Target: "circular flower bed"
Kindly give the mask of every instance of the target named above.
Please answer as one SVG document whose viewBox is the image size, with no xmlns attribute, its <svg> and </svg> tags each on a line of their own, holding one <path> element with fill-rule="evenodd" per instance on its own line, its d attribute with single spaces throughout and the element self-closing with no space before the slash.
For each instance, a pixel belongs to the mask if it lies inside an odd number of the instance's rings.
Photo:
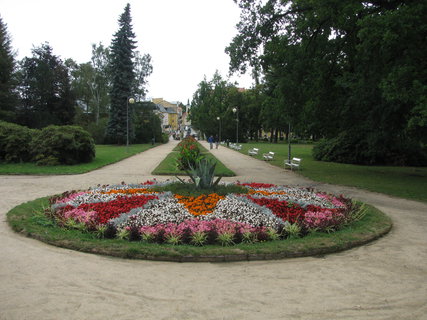
<svg viewBox="0 0 427 320">
<path fill-rule="evenodd" d="M 336 196 L 307 189 L 256 183 L 236 183 L 246 188 L 246 193 L 219 195 L 215 193 L 205 194 L 196 197 L 174 194 L 169 191 L 155 191 L 171 182 L 148 181 L 141 184 L 128 184 L 100 186 L 77 192 L 69 192 L 50 198 L 50 209 L 46 212 L 59 225 L 66 228 L 74 228 L 94 232 L 101 238 L 118 238 L 136 241 L 203 246 L 209 244 L 217 244 L 228 246 L 240 243 L 250 243 L 302 237 L 314 231 L 333 232 L 361 218 L 363 214 L 352 201 L 341 196 Z"/>
</svg>

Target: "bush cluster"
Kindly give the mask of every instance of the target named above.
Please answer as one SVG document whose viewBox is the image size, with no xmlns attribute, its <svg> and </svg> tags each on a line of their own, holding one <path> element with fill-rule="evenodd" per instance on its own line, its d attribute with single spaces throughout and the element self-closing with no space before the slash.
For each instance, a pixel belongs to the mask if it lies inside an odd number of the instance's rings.
<svg viewBox="0 0 427 320">
<path fill-rule="evenodd" d="M 16 124 L 0 121 L 0 161 L 11 162 L 25 162 L 31 160 L 31 154 L 30 150 L 29 145 L 32 139 L 36 134 L 37 130 L 33 130 Z"/>
<path fill-rule="evenodd" d="M 342 163 L 372 165 L 390 165 L 403 166 L 407 165 L 418 166 L 423 166 L 427 165 L 427 148 L 422 148 L 409 141 L 399 141 L 389 142 L 387 138 L 377 134 L 371 135 L 355 132 L 344 132 L 333 138 L 320 140 L 313 148 L 313 156 L 315 160 Z"/>
<path fill-rule="evenodd" d="M 95 156 L 95 144 L 89 133 L 77 126 L 49 126 L 40 130 L 32 129 L 14 124 L 5 122 L 0 122 L 0 161 L 11 162 L 34 162 L 40 165 L 76 164 L 92 161 Z"/>
</svg>

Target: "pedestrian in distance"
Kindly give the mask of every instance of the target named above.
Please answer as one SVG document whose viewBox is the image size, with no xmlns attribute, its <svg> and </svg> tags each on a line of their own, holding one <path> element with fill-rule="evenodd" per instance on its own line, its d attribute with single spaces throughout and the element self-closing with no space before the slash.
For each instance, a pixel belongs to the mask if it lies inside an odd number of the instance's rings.
<svg viewBox="0 0 427 320">
<path fill-rule="evenodd" d="M 215 141 L 216 149 L 218 149 L 219 143 L 219 139 L 217 135 L 215 137 Z"/>
<path fill-rule="evenodd" d="M 212 135 L 208 138 L 208 141 L 210 145 L 210 149 L 213 149 L 213 145 L 214 139 Z"/>
</svg>

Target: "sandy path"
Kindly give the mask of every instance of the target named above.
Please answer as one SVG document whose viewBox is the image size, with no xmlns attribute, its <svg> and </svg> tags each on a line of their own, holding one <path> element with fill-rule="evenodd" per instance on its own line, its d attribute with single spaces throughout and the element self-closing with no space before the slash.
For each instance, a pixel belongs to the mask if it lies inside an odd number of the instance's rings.
<svg viewBox="0 0 427 320">
<path fill-rule="evenodd" d="M 391 216 L 395 225 L 389 235 L 369 245 L 337 254 L 314 258 L 303 258 L 274 261 L 227 263 L 177 263 L 123 260 L 76 252 L 50 246 L 32 239 L 28 239 L 12 232 L 5 221 L 5 213 L 17 204 L 43 196 L 78 188 L 85 188 L 99 183 L 140 182 L 151 178 L 150 171 L 177 143 L 171 142 L 114 165 L 83 175 L 42 177 L 28 176 L 0 176 L 0 258 L 0 319 L 228 319 L 427 319 L 427 205 L 350 188 L 313 183 L 292 173 L 221 147 L 212 152 L 240 176 L 230 180 L 270 182 L 285 184 L 310 185 L 322 190 L 344 194 L 373 204 Z"/>
</svg>

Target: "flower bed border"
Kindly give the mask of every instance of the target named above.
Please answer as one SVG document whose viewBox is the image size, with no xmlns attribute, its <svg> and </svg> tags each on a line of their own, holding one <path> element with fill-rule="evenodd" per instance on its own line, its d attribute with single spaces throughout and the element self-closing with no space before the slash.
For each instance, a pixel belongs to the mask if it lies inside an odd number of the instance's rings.
<svg viewBox="0 0 427 320">
<path fill-rule="evenodd" d="M 311 256 L 317 256 L 339 252 L 363 245 L 378 239 L 388 233 L 392 227 L 392 222 L 390 218 L 374 207 L 367 205 L 369 210 L 365 218 L 352 224 L 344 229 L 331 234 L 317 233 L 300 239 L 271 241 L 248 245 L 236 245 L 231 247 L 211 246 L 197 247 L 164 245 L 139 243 L 123 240 L 95 239 L 92 235 L 86 234 L 80 238 L 76 237 L 78 230 L 66 230 L 50 225 L 43 215 L 36 216 L 33 210 L 39 210 L 47 206 L 47 198 L 41 198 L 17 206 L 7 213 L 7 221 L 14 231 L 24 235 L 52 245 L 77 251 L 130 259 L 139 259 L 161 261 L 184 262 L 226 262 L 237 261 L 270 260 Z"/>
</svg>

